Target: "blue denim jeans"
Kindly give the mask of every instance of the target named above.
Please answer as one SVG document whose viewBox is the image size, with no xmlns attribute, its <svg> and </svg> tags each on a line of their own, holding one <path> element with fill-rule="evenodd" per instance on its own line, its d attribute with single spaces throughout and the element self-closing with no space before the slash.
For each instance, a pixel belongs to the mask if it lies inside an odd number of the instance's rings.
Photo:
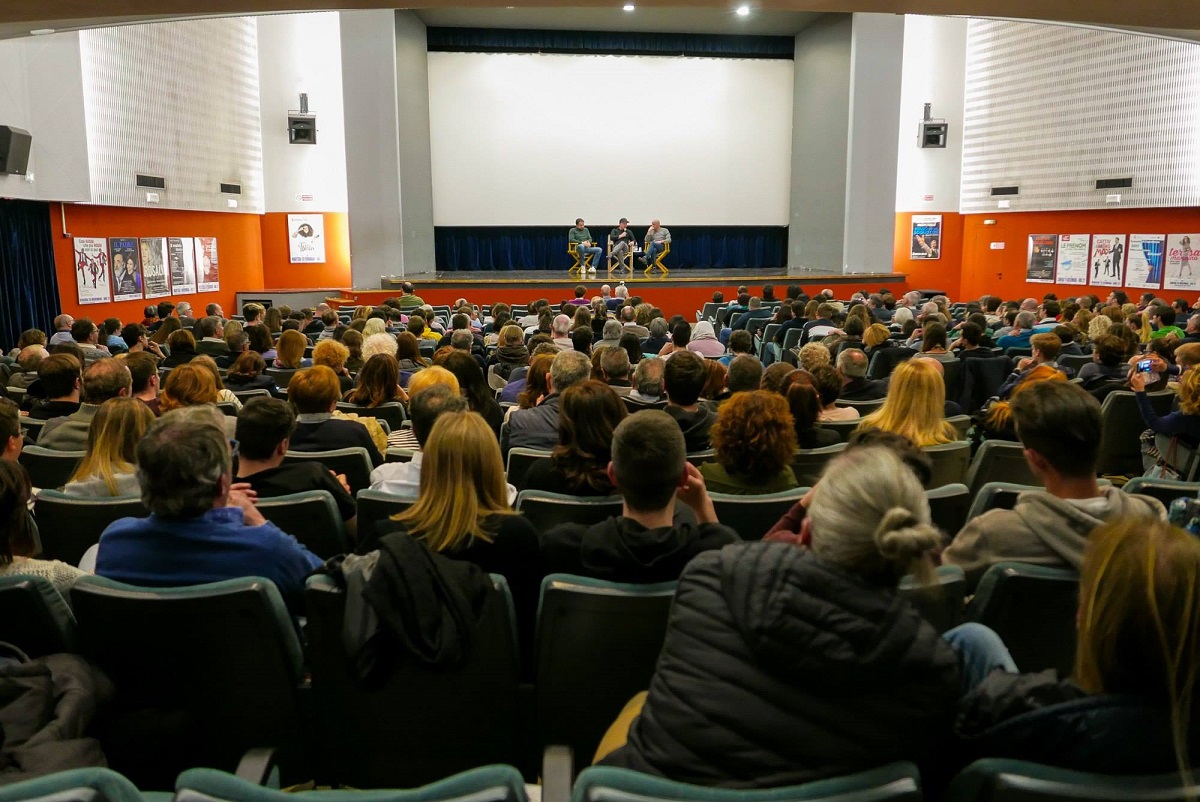
<svg viewBox="0 0 1200 802">
<path fill-rule="evenodd" d="M 597 266 L 603 252 L 601 248 L 594 246 L 588 248 L 581 245 L 576 248 L 581 262 L 581 266 L 585 269 L 592 266 Z"/>
<path fill-rule="evenodd" d="M 656 242 L 652 242 L 647 245 L 645 253 L 645 258 L 647 266 L 652 265 L 657 257 L 664 249 L 663 243 Z"/>
<path fill-rule="evenodd" d="M 965 623 L 945 632 L 943 637 L 957 653 L 959 658 L 962 689 L 964 695 L 980 684 L 994 670 L 998 668 L 1010 673 L 1018 673 L 1018 669 L 1009 652 L 999 635 L 988 627 L 977 623 Z"/>
</svg>

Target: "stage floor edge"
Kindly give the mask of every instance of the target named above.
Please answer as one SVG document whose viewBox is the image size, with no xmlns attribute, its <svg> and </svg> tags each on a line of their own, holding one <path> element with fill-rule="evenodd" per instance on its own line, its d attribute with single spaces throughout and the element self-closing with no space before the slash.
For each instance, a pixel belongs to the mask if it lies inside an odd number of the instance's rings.
<svg viewBox="0 0 1200 802">
<path fill-rule="evenodd" d="M 717 269 L 688 269 L 678 268 L 665 276 L 656 270 L 651 276 L 638 269 L 632 275 L 602 272 L 586 277 L 568 275 L 565 271 L 528 270 L 512 271 L 470 271 L 440 272 L 434 275 L 414 275 L 381 282 L 381 287 L 355 288 L 351 292 L 383 291 L 397 289 L 405 280 L 424 287 L 448 289 L 487 286 L 556 286 L 581 284 L 588 286 L 624 281 L 628 285 L 664 287 L 686 284 L 760 286 L 764 284 L 782 284 L 797 283 L 803 286 L 817 284 L 841 285 L 870 283 L 884 285 L 905 283 L 907 273 L 867 273 L 839 274 L 797 271 L 780 268 L 749 271 Z"/>
</svg>

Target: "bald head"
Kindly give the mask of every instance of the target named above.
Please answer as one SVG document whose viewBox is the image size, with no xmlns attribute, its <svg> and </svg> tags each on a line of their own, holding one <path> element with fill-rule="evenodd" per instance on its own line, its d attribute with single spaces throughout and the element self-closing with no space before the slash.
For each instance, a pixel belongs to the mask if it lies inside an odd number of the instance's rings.
<svg viewBox="0 0 1200 802">
<path fill-rule="evenodd" d="M 125 362 L 119 359 L 99 359 L 85 370 L 83 380 L 83 399 L 85 403 L 98 405 L 113 398 L 129 396 L 131 394 L 132 376 Z"/>
<path fill-rule="evenodd" d="M 837 360 L 837 369 L 846 381 L 865 377 L 868 369 L 868 360 L 864 352 L 855 348 L 845 348 L 839 354 Z"/>
</svg>

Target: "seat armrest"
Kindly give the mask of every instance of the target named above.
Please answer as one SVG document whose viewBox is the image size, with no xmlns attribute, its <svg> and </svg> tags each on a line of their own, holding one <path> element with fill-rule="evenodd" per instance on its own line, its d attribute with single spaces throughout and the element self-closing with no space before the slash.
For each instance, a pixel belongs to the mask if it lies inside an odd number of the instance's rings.
<svg viewBox="0 0 1200 802">
<path fill-rule="evenodd" d="M 274 747 L 257 747 L 249 750 L 244 754 L 238 764 L 235 773 L 238 778 L 256 785 L 278 788 L 279 784 L 278 770 L 276 764 L 278 753 Z"/>
<path fill-rule="evenodd" d="M 572 794 L 573 771 L 573 754 L 570 746 L 560 745 L 547 746 L 543 755 L 542 778 L 542 802 L 570 802 Z"/>
</svg>

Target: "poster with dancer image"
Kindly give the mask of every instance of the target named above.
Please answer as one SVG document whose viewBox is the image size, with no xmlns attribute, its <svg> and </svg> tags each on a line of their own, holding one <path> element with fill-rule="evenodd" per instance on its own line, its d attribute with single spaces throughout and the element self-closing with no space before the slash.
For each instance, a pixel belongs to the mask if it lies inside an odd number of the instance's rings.
<svg viewBox="0 0 1200 802">
<path fill-rule="evenodd" d="M 1126 286 L 1132 288 L 1141 288 L 1158 289 L 1162 286 L 1163 274 L 1165 235 L 1130 234 L 1126 274 Z"/>
<path fill-rule="evenodd" d="M 290 263 L 325 263 L 324 223 L 322 214 L 288 214 L 288 223 Z"/>
<path fill-rule="evenodd" d="M 1027 274 L 1026 281 L 1036 283 L 1053 283 L 1056 269 L 1058 236 L 1050 234 L 1044 235 L 1030 235 L 1028 245 Z"/>
<path fill-rule="evenodd" d="M 1087 283 L 1090 234 L 1067 234 L 1058 236 L 1058 249 L 1055 282 L 1059 284 L 1076 285 L 1083 285 Z"/>
<path fill-rule="evenodd" d="M 166 242 L 164 238 L 140 238 L 140 251 L 145 290 L 145 298 L 150 299 L 172 295 L 171 294 L 166 262 Z"/>
<path fill-rule="evenodd" d="M 204 292 L 218 291 L 220 287 L 219 278 L 219 266 L 217 237 L 196 237 L 195 242 L 195 255 L 198 280 L 197 292 Z"/>
<path fill-rule="evenodd" d="M 1089 261 L 1090 285 L 1097 286 L 1121 287 L 1123 283 L 1123 274 L 1125 250 L 1125 235 L 1092 235 Z"/>
<path fill-rule="evenodd" d="M 910 259 L 940 259 L 942 215 L 912 215 L 912 237 L 910 253 Z"/>
<path fill-rule="evenodd" d="M 195 246 L 192 238 L 173 238 L 167 238 L 168 263 L 171 280 L 172 295 L 194 294 L 197 286 L 195 264 Z"/>
<path fill-rule="evenodd" d="M 1200 279 L 1196 276 L 1200 268 L 1200 234 L 1172 234 L 1167 236 L 1166 245 L 1165 276 L 1164 290 L 1194 290 L 1200 288 Z"/>
<path fill-rule="evenodd" d="M 140 252 L 138 240 L 134 238 L 109 238 L 110 259 L 113 279 L 113 301 L 138 300 L 143 298 L 143 281 L 140 266 Z"/>
<path fill-rule="evenodd" d="M 73 242 L 78 303 L 82 305 L 109 302 L 111 295 L 109 271 L 108 241 L 104 238 L 75 238 Z"/>
</svg>

